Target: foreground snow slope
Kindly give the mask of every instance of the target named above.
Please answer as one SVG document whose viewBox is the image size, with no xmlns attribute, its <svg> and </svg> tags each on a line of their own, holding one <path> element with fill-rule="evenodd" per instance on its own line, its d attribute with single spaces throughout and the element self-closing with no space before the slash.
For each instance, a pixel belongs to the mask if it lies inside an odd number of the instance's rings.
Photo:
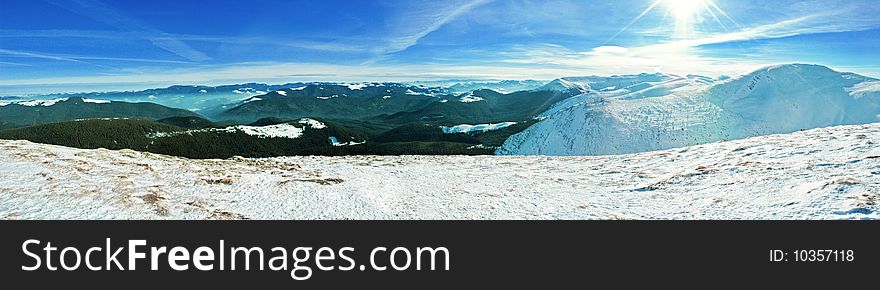
<svg viewBox="0 0 880 290">
<path fill-rule="evenodd" d="M 783 135 L 774 135 L 654 152 L 592 157 L 501 156 L 410 156 L 292 157 L 261 159 L 195 160 L 131 151 L 85 150 L 17 141 L 0 141 L 0 217 L 8 219 L 241 219 L 632 219 L 879 219 L 877 200 L 880 193 L 880 123 L 817 129 Z"/>
<path fill-rule="evenodd" d="M 798 64 L 789 64 L 769 67 L 731 79 L 719 80 L 696 76 L 679 77 L 668 75 L 643 75 L 620 77 L 565 78 L 555 81 L 558 87 L 573 88 L 582 94 L 560 102 L 541 116 L 543 120 L 516 135 L 511 136 L 499 150 L 499 154 L 522 155 L 604 155 L 651 151 L 771 134 L 777 134 L 828 126 L 870 123 L 880 121 L 880 88 L 878 80 L 850 73 L 840 73 L 823 66 Z M 600 80 L 614 80 L 614 83 L 601 83 Z"/>
</svg>

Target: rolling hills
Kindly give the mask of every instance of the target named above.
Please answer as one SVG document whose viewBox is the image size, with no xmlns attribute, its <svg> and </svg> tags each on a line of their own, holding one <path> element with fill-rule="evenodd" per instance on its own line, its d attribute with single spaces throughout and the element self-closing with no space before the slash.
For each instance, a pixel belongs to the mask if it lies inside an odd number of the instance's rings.
<svg viewBox="0 0 880 290">
<path fill-rule="evenodd" d="M 566 92 L 551 90 L 545 90 L 523 91 L 506 94 L 487 89 L 483 89 L 455 96 L 448 96 L 417 110 L 400 112 L 386 116 L 381 116 L 373 120 L 397 124 L 403 124 L 415 122 L 426 122 L 434 124 L 450 126 L 461 124 L 515 122 L 530 120 L 556 103 L 572 96 Z"/>
<path fill-rule="evenodd" d="M 282 89 L 251 97 L 238 103 L 227 104 L 228 109 L 211 116 L 215 119 L 250 122 L 269 117 L 294 119 L 293 118 L 311 117 L 337 119 L 362 119 L 379 115 L 396 113 L 401 111 L 416 110 L 436 101 L 442 92 L 435 88 L 425 88 L 394 83 L 369 83 L 365 84 L 313 84 L 301 87 Z"/>
<path fill-rule="evenodd" d="M 149 102 L 171 107 L 180 108 L 193 111 L 210 111 L 217 110 L 219 106 L 240 101 L 256 95 L 260 95 L 278 89 L 304 86 L 304 83 L 291 83 L 279 85 L 271 85 L 259 83 L 245 83 L 239 84 L 214 86 L 194 85 L 178 85 L 162 88 L 155 88 L 143 90 L 127 91 L 93 92 L 63 93 L 38 95 L 29 97 L 31 99 L 49 100 L 54 99 L 63 99 L 74 97 L 125 102 Z"/>
<path fill-rule="evenodd" d="M 84 119 L 101 118 L 138 118 L 155 120 L 173 117 L 195 117 L 199 115 L 187 110 L 172 108 L 152 103 L 135 103 L 101 100 L 78 97 L 71 97 L 46 100 L 37 100 L 10 102 L 0 104 L 0 129 L 26 126 L 31 125 Z"/>
</svg>

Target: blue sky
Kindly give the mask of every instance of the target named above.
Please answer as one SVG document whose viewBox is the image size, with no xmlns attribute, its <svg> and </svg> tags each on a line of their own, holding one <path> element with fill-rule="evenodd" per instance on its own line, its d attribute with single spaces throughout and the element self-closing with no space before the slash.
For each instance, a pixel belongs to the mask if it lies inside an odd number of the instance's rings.
<svg viewBox="0 0 880 290">
<path fill-rule="evenodd" d="M 880 16 L 880 6 L 874 1 L 656 0 L 588 1 L 583 0 L 317 1 L 223 1 L 0 0 L 0 94 L 66 91 L 132 89 L 175 84 L 213 84 L 251 82 L 280 83 L 298 81 L 394 81 L 450 79 L 550 79 L 563 76 L 623 74 L 658 71 L 681 74 L 736 75 L 765 65 L 794 62 L 815 63 L 876 77 L 880 76 Z"/>
</svg>

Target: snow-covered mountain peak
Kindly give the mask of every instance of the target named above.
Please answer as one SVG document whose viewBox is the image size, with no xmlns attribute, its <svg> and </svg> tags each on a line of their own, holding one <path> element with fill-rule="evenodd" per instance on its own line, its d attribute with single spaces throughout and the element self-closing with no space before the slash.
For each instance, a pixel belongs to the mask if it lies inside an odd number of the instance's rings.
<svg viewBox="0 0 880 290">
<path fill-rule="evenodd" d="M 872 93 L 869 87 L 876 79 L 850 73 L 842 73 L 820 65 L 798 64 L 786 64 L 766 67 L 738 77 L 730 79 L 712 87 L 708 92 L 710 101 L 726 109 L 740 111 L 749 115 L 752 119 L 775 120 L 791 122 L 793 117 L 799 116 L 806 120 L 810 119 L 837 118 L 842 121 L 850 117 L 841 115 L 842 111 L 849 107 L 848 116 L 857 113 L 872 115 L 876 114 L 875 110 L 880 106 L 880 97 L 873 91 L 873 101 L 866 102 L 867 107 L 854 106 L 855 99 L 852 92 L 856 91 L 860 97 Z M 770 108 L 775 107 L 785 111 L 753 110 L 757 108 Z"/>
<path fill-rule="evenodd" d="M 661 82 L 680 77 L 671 74 L 655 73 L 651 74 L 645 73 L 634 75 L 618 75 L 606 77 L 598 76 L 570 77 L 565 77 L 554 80 L 542 86 L 539 90 L 555 90 L 582 93 L 586 93 L 594 91 L 605 91 L 618 89 L 644 83 Z"/>
<path fill-rule="evenodd" d="M 760 93 L 764 90 L 775 89 L 785 92 L 800 92 L 806 90 L 818 90 L 826 88 L 838 89 L 842 87 L 851 87 L 859 83 L 867 81 L 875 81 L 875 79 L 851 73 L 844 73 L 835 71 L 825 66 L 808 64 L 784 64 L 765 67 L 743 75 L 725 80 L 713 89 L 717 94 L 725 95 L 729 98 L 741 97 L 755 92 Z"/>
<path fill-rule="evenodd" d="M 563 78 L 568 81 L 591 86 L 593 90 L 562 101 L 540 115 L 544 119 L 508 140 L 498 152 L 504 154 L 595 155 L 629 153 L 672 148 L 735 139 L 837 125 L 872 123 L 880 121 L 880 83 L 875 79 L 850 73 L 841 73 L 820 65 L 788 64 L 767 67 L 741 76 L 727 79 L 715 79 L 690 75 L 686 77 L 652 74 L 604 78 Z M 612 80 L 622 86 L 608 86 Z"/>
<path fill-rule="evenodd" d="M 566 78 L 560 78 L 547 83 L 538 89 L 539 90 L 569 91 L 574 91 L 584 93 L 591 91 L 592 88 L 587 84 L 580 83 L 572 81 Z"/>
</svg>

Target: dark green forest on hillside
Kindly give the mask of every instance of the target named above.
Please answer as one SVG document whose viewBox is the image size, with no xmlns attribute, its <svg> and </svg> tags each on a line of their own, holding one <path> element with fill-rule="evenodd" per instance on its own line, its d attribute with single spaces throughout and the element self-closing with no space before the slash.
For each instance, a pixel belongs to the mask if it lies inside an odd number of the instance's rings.
<svg viewBox="0 0 880 290">
<path fill-rule="evenodd" d="M 37 125 L 12 129 L 0 130 L 0 139 L 22 140 L 87 149 L 129 149 L 192 158 L 264 157 L 306 155 L 325 155 L 329 156 L 348 155 L 465 155 L 492 154 L 494 149 L 478 147 L 481 138 L 462 134 L 447 134 L 450 138 L 434 138 L 441 130 L 435 127 L 432 134 L 423 134 L 413 131 L 414 137 L 408 140 L 404 138 L 375 140 L 362 129 L 349 129 L 328 121 L 322 121 L 327 128 L 317 129 L 306 128 L 302 136 L 295 138 L 268 138 L 249 135 L 241 131 L 213 130 L 195 130 L 153 121 L 138 119 L 93 119 Z M 353 141 L 366 143 L 356 145 L 334 146 L 330 141 L 331 136 L 342 142 Z M 295 126 L 306 126 L 292 121 Z M 269 126 L 275 123 L 266 121 Z"/>
<path fill-rule="evenodd" d="M 485 89 L 456 95 L 434 88 L 388 83 L 359 84 L 311 84 L 294 88 L 272 88 L 278 90 L 250 98 L 239 104 L 231 104 L 218 115 L 202 116 L 195 112 L 144 102 L 98 101 L 72 97 L 49 104 L 8 104 L 0 107 L 0 139 L 16 139 L 81 148 L 129 149 L 194 158 L 264 157 L 296 155 L 406 155 L 491 154 L 511 136 L 524 130 L 536 122 L 533 117 L 569 95 L 565 92 L 549 90 L 523 91 L 505 94 Z M 296 121 L 306 117 L 322 122 L 326 127 L 318 129 L 305 128 L 303 134 L 295 138 L 269 137 L 249 135 L 243 131 L 229 128 L 242 125 L 260 127 L 288 123 L 299 128 L 307 126 Z M 464 133 L 445 133 L 441 126 L 473 125 L 516 121 L 514 125 L 495 130 Z M 205 87 L 169 87 L 161 91 L 201 90 Z"/>
</svg>

